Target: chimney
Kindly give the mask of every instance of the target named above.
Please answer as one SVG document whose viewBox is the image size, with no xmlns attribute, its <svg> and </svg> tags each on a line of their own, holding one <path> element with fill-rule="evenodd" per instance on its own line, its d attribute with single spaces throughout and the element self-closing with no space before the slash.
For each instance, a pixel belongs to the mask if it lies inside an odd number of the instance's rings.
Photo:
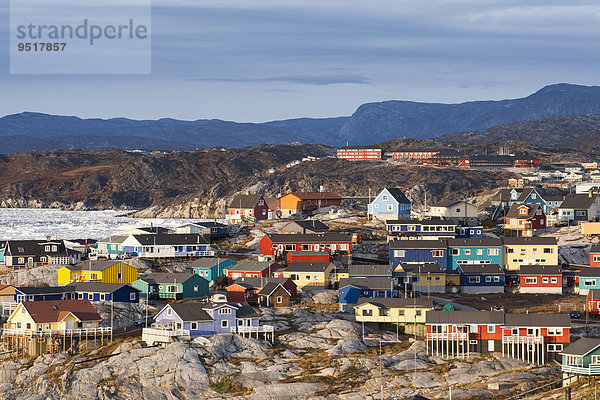
<svg viewBox="0 0 600 400">
<path fill-rule="evenodd" d="M 49 235 L 47 236 L 46 237 L 46 241 L 51 241 L 51 236 Z"/>
</svg>

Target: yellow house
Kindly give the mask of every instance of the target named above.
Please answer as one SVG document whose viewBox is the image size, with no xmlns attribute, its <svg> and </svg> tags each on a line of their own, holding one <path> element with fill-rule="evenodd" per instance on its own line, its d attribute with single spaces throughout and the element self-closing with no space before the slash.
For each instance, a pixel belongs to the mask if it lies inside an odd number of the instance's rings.
<svg viewBox="0 0 600 400">
<path fill-rule="evenodd" d="M 506 270 L 519 270 L 521 265 L 559 265 L 558 258 L 558 245 L 555 237 L 511 237 L 503 239 L 503 265 Z"/>
<path fill-rule="evenodd" d="M 405 273 L 405 281 L 412 285 L 412 290 L 424 293 L 445 293 L 448 283 L 446 270 L 436 263 L 410 264 L 399 264 L 395 271 Z"/>
<path fill-rule="evenodd" d="M 434 309 L 433 300 L 425 298 L 360 298 L 357 304 L 354 308 L 355 312 L 355 320 L 358 322 L 367 323 L 390 324 L 402 325 L 413 324 L 425 324 L 426 312 Z"/>
<path fill-rule="evenodd" d="M 327 288 L 332 285 L 335 275 L 333 274 L 335 267 L 334 263 L 326 262 L 291 262 L 281 273 L 284 278 L 289 278 L 293 280 L 299 290 L 304 287 L 312 287 Z"/>
<path fill-rule="evenodd" d="M 137 280 L 137 269 L 120 261 L 108 260 L 100 260 L 98 261 L 86 261 L 73 266 L 67 266 L 63 267 L 58 270 L 58 285 L 65 285 L 74 282 L 90 282 L 113 283 L 122 283 L 127 284 Z"/>
<path fill-rule="evenodd" d="M 3 334 L 25 334 L 33 332 L 56 331 L 61 332 L 72 329 L 93 329 L 97 328 L 102 318 L 87 298 L 86 300 L 67 300 L 45 301 L 27 301 L 20 304 L 17 307 L 9 317 L 4 327 Z"/>
</svg>

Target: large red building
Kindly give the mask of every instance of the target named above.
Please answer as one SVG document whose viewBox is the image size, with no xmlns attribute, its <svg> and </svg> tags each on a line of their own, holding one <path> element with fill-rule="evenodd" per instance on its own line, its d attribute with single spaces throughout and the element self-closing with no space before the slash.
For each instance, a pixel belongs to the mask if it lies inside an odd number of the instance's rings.
<svg viewBox="0 0 600 400">
<path fill-rule="evenodd" d="M 286 257 L 288 252 L 325 252 L 329 254 L 352 255 L 352 240 L 350 236 L 338 233 L 327 233 L 325 234 L 297 234 L 293 235 L 285 234 L 269 234 L 264 236 L 260 242 L 260 254 L 270 256 L 277 258 Z"/>
<path fill-rule="evenodd" d="M 563 274 L 560 266 L 538 265 L 522 265 L 520 268 L 520 293 L 534 293 L 557 294 L 562 294 L 563 290 Z"/>
<path fill-rule="evenodd" d="M 287 253 L 287 263 L 298 262 L 330 262 L 330 253 L 323 251 L 313 252 L 291 251 Z"/>
<path fill-rule="evenodd" d="M 590 251 L 590 267 L 600 267 L 600 245 L 592 245 Z"/>
<path fill-rule="evenodd" d="M 224 270 L 228 279 L 228 283 L 232 283 L 239 278 L 262 277 L 268 277 L 272 276 L 272 272 L 277 269 L 282 268 L 282 265 L 269 261 L 239 261 L 238 263 L 228 267 Z"/>
<path fill-rule="evenodd" d="M 361 147 L 348 146 L 337 149 L 337 158 L 344 159 L 352 161 L 367 160 L 382 160 L 382 148 L 368 147 L 369 146 Z"/>
<path fill-rule="evenodd" d="M 402 159 L 421 160 L 425 160 L 431 158 L 438 153 L 438 151 L 426 150 L 398 150 L 400 151 L 388 152 L 385 154 L 393 159 L 397 159 L 402 160 Z"/>
<path fill-rule="evenodd" d="M 524 360 L 533 364 L 544 364 L 553 360 L 560 361 L 560 353 L 570 342 L 570 316 L 566 314 L 507 314 L 502 311 L 428 311 L 426 317 L 426 340 L 428 352 L 434 355 L 446 358 L 467 358 L 474 352 L 483 353 L 501 352 L 503 356 Z"/>
</svg>

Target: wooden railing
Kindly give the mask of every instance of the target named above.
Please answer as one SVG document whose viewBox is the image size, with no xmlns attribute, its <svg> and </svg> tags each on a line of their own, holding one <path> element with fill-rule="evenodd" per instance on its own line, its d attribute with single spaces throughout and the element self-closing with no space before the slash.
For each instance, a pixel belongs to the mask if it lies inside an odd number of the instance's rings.
<svg viewBox="0 0 600 400">
<path fill-rule="evenodd" d="M 587 367 L 578 366 L 570 365 L 562 365 L 561 368 L 563 372 L 578 374 L 583 375 L 600 375 L 600 364 L 591 364 Z"/>
<path fill-rule="evenodd" d="M 2 336 L 6 335 L 27 336 L 36 337 L 41 336 L 47 336 L 64 335 L 68 336 L 75 335 L 88 335 L 109 334 L 113 331 L 111 327 L 99 327 L 95 328 L 68 329 L 62 330 L 34 330 L 28 329 L 6 328 L 2 329 Z"/>
</svg>

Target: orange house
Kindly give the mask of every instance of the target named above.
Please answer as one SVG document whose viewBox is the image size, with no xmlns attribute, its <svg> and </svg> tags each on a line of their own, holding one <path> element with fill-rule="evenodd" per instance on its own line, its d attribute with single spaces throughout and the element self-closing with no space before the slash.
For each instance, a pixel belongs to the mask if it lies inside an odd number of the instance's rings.
<svg viewBox="0 0 600 400">
<path fill-rule="evenodd" d="M 335 193 L 329 192 L 295 192 L 283 195 L 279 198 L 280 204 L 280 208 L 283 217 L 295 216 L 300 214 L 304 215 L 308 215 L 318 208 L 332 206 L 341 206 L 342 197 Z"/>
</svg>

